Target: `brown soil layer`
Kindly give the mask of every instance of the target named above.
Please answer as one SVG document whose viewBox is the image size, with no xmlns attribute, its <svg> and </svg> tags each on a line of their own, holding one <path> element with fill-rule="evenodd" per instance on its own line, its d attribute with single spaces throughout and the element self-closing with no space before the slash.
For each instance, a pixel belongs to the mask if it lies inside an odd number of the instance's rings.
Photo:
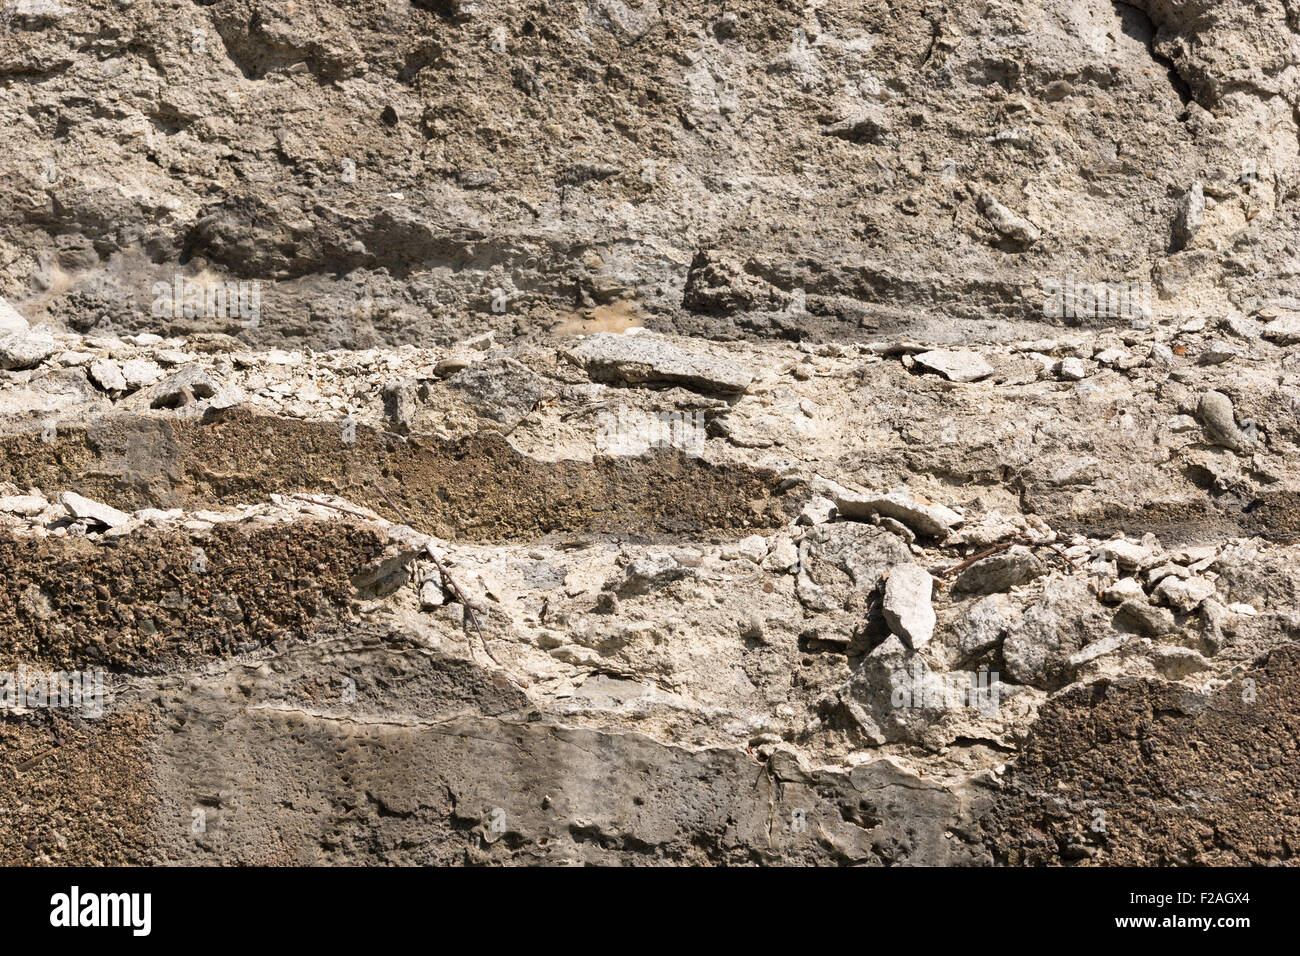
<svg viewBox="0 0 1300 956">
<path fill-rule="evenodd" d="M 374 530 L 342 522 L 303 521 L 291 527 L 275 526 L 255 529 L 221 525 L 202 533 L 140 531 L 115 540 L 0 537 L 0 578 L 7 583 L 0 595 L 0 669 L 94 667 L 132 673 L 151 673 L 196 656 L 227 656 L 301 634 L 315 622 L 346 605 L 352 593 L 349 578 L 383 550 L 383 542 Z"/>
<path fill-rule="evenodd" d="M 787 520 L 773 472 L 741 466 L 719 467 L 673 451 L 636 458 L 598 458 L 594 463 L 570 462 L 543 463 L 521 455 L 499 434 L 488 432 L 455 443 L 420 436 L 408 438 L 357 427 L 354 441 L 344 441 L 342 424 L 254 416 L 237 412 L 206 423 L 144 418 L 111 418 L 82 430 L 68 429 L 50 444 L 29 433 L 0 437 L 0 477 L 24 486 L 71 490 L 124 509 L 184 507 L 191 509 L 262 500 L 270 493 L 331 492 L 398 518 L 373 483 L 380 480 L 415 528 L 448 539 L 490 540 L 534 538 L 557 532 L 609 533 L 648 537 L 777 527 Z"/>
<path fill-rule="evenodd" d="M 148 752 L 155 729 L 152 714 L 141 710 L 109 714 L 97 720 L 82 720 L 45 710 L 22 718 L 0 714 L 0 788 L 4 793 L 5 812 L 0 814 L 0 866 L 39 864 L 98 866 L 158 862 L 151 825 L 157 796 L 151 784 Z"/>
<path fill-rule="evenodd" d="M 1052 516 L 1047 520 L 1061 535 L 1078 533 L 1105 538 L 1118 532 L 1138 537 L 1151 532 L 1167 545 L 1220 541 L 1225 537 L 1253 533 L 1246 527 L 1259 525 L 1237 510 L 1222 509 L 1208 499 L 1192 502 L 1160 502 L 1133 509 L 1115 507 L 1085 515 L 1076 513 L 1068 516 Z M 1294 531 L 1286 528 L 1257 528 L 1256 532 L 1265 537 L 1288 540 L 1294 536 Z"/>
<path fill-rule="evenodd" d="M 1008 773 L 1009 791 L 983 825 L 1002 862 L 1018 865 L 1085 863 L 1096 865 L 1263 865 L 1292 858 L 1300 846 L 1300 764 L 1297 760 L 1300 716 L 1292 704 L 1300 690 L 1300 646 L 1275 650 L 1263 664 L 1206 698 L 1177 685 L 1140 681 L 1092 685 L 1054 699 L 1040 714 L 1029 743 Z"/>
<path fill-rule="evenodd" d="M 1106 537 L 1119 533 L 1132 537 L 1153 533 L 1167 546 L 1215 543 L 1229 537 L 1258 537 L 1280 544 L 1293 544 L 1300 541 L 1300 506 L 1295 492 L 1266 492 L 1244 505 L 1237 499 L 1218 501 L 1213 499 L 1191 502 L 1160 502 L 1133 509 L 1113 508 L 1087 515 L 1040 512 L 1054 529 L 1062 535 L 1079 533 L 1094 537 Z"/>
</svg>

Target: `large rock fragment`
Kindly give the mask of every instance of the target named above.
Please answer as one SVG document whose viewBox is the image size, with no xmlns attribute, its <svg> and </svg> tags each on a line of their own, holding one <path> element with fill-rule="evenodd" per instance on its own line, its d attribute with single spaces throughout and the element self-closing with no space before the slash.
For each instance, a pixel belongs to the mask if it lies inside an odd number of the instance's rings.
<svg viewBox="0 0 1300 956">
<path fill-rule="evenodd" d="M 15 514 L 26 517 L 34 516 L 42 512 L 48 505 L 46 499 L 37 495 L 10 495 L 0 497 L 0 512 Z"/>
<path fill-rule="evenodd" d="M 886 582 L 883 605 L 883 615 L 891 631 L 903 639 L 915 650 L 930 642 L 936 623 L 936 616 L 931 604 L 933 582 L 929 573 L 916 564 L 903 564 L 892 569 Z"/>
<path fill-rule="evenodd" d="M 31 368 L 38 365 L 57 351 L 58 347 L 52 335 L 43 329 L 20 329 L 8 331 L 0 331 L 0 369 L 9 370 L 17 370 Z"/>
<path fill-rule="evenodd" d="M 1263 337 L 1279 345 L 1289 345 L 1300 343 L 1300 312 L 1287 312 L 1269 322 L 1262 331 Z"/>
<path fill-rule="evenodd" d="M 29 324 L 24 317 L 13 308 L 4 298 L 0 296 L 0 333 L 25 331 L 29 328 Z"/>
<path fill-rule="evenodd" d="M 217 386 L 205 370 L 199 366 L 187 366 L 158 383 L 153 389 L 150 403 L 152 408 L 178 408 L 197 400 L 213 397 L 217 392 Z"/>
<path fill-rule="evenodd" d="M 837 522 L 813 527 L 806 535 L 801 549 L 796 594 L 804 607 L 816 611 L 849 612 L 859 624 L 863 617 L 874 621 L 877 630 L 882 633 L 886 626 L 879 614 L 880 585 L 890 568 L 911 562 L 910 552 L 901 538 L 875 527 L 849 522 Z"/>
<path fill-rule="evenodd" d="M 846 709 L 864 735 L 875 744 L 906 743 L 930 749 L 940 749 L 960 737 L 1004 740 L 1017 717 L 1033 711 L 1044 695 L 1024 687 L 1013 687 L 1002 682 L 999 674 L 987 670 L 946 672 L 924 654 L 909 650 L 897 636 L 891 636 L 868 654 L 840 695 Z"/>
<path fill-rule="evenodd" d="M 113 528 L 125 524 L 131 520 L 131 516 L 119 510 L 72 492 L 63 492 L 59 500 L 74 518 L 91 521 Z"/>
<path fill-rule="evenodd" d="M 540 379 L 522 363 L 506 357 L 496 357 L 474 364 L 451 377 L 447 383 L 460 391 L 477 413 L 510 428 L 517 424 L 527 415 L 544 392 Z"/>
<path fill-rule="evenodd" d="M 868 520 L 874 515 L 880 515 L 900 521 L 918 535 L 941 539 L 955 526 L 963 520 L 961 515 L 945 506 L 933 503 L 900 488 L 883 494 L 842 489 L 836 492 L 834 500 L 840 516 L 851 519 Z"/>
<path fill-rule="evenodd" d="M 1115 622 L 1130 627 L 1147 636 L 1156 637 L 1174 630 L 1175 623 L 1172 615 L 1168 610 L 1151 605 L 1143 596 L 1128 599 L 1116 610 Z"/>
<path fill-rule="evenodd" d="M 979 195 L 977 206 L 995 230 L 1005 238 L 1028 246 L 1041 238 L 1041 231 L 1030 221 L 1014 213 L 999 201 L 987 190 Z"/>
<path fill-rule="evenodd" d="M 659 589 L 675 581 L 695 575 L 694 570 L 678 562 L 672 555 L 656 552 L 635 559 L 628 564 L 623 580 L 617 583 L 617 595 L 622 596 L 643 595 Z"/>
<path fill-rule="evenodd" d="M 100 397 L 90 384 L 83 370 L 76 368 L 51 368 L 47 366 L 35 371 L 24 381 L 0 391 L 0 416 L 18 415 L 29 419 L 35 416 L 44 416 L 43 427 L 52 420 L 49 416 L 57 416 L 60 421 L 64 412 L 70 412 L 77 406 L 98 401 Z"/>
<path fill-rule="evenodd" d="M 164 373 L 156 362 L 143 359 L 131 359 L 122 364 L 122 374 L 126 381 L 128 389 L 137 390 L 155 384 L 162 378 Z"/>
<path fill-rule="evenodd" d="M 1160 559 L 1160 554 L 1154 548 L 1122 538 L 1115 538 L 1101 543 L 1095 550 L 1095 556 L 1105 561 L 1114 561 L 1121 570 L 1145 569 L 1154 565 Z"/>
<path fill-rule="evenodd" d="M 412 562 L 427 551 L 430 542 L 422 535 L 405 525 L 392 525 L 387 528 L 383 549 L 366 564 L 351 574 L 350 583 L 356 590 L 356 596 L 363 599 L 372 599 L 390 593 L 403 585 L 410 579 Z"/>
<path fill-rule="evenodd" d="M 1108 603 L 1120 603 L 1132 599 L 1145 599 L 1145 594 L 1140 583 L 1134 577 L 1124 577 L 1104 589 L 1101 594 L 1102 600 Z"/>
<path fill-rule="evenodd" d="M 952 590 L 956 594 L 987 594 L 1008 590 L 1013 587 L 1024 584 L 1044 574 L 1046 569 L 1042 561 L 1028 549 L 1021 546 L 1016 546 L 1003 552 L 988 557 L 974 563 L 964 570 L 953 583 Z"/>
<path fill-rule="evenodd" d="M 932 350 L 914 356 L 915 362 L 924 368 L 938 373 L 952 382 L 973 382 L 989 376 L 995 371 L 982 356 L 974 352 L 947 350 Z"/>
<path fill-rule="evenodd" d="M 683 308 L 696 313 L 715 315 L 726 315 L 753 310 L 767 310 L 779 308 L 783 300 L 783 293 L 762 279 L 746 272 L 743 264 L 735 259 L 712 250 L 702 250 L 696 254 L 688 271 L 682 301 Z"/>
<path fill-rule="evenodd" d="M 1173 235 L 1173 247 L 1175 251 L 1187 248 L 1194 240 L 1202 224 L 1205 210 L 1203 184 L 1198 180 L 1180 199 L 1172 229 Z"/>
<path fill-rule="evenodd" d="M 822 131 L 823 135 L 835 137 L 855 143 L 881 145 L 896 141 L 896 136 L 887 120 L 877 111 L 865 111 L 829 125 Z"/>
<path fill-rule="evenodd" d="M 953 622 L 947 641 L 958 662 L 978 657 L 999 647 L 1010 628 L 1019 623 L 1023 612 L 1019 602 L 1003 594 L 993 594 L 972 603 L 968 610 Z"/>
<path fill-rule="evenodd" d="M 574 345 L 565 354 L 570 360 L 583 367 L 593 379 L 627 385 L 660 384 L 678 384 L 700 391 L 726 393 L 741 393 L 748 387 L 753 377 L 749 370 L 735 362 L 683 349 L 664 340 L 644 335 L 626 335 L 610 333 L 598 333 Z"/>
<path fill-rule="evenodd" d="M 75 12 L 73 6 L 53 0 L 13 0 L 6 11 L 7 16 L 13 24 L 24 29 L 41 29 L 52 25 Z"/>
<path fill-rule="evenodd" d="M 1161 580 L 1154 590 L 1152 595 L 1174 608 L 1186 612 L 1195 609 L 1201 602 L 1215 593 L 1215 584 L 1205 578 L 1193 576 L 1183 579 L 1173 574 Z"/>
<path fill-rule="evenodd" d="M 104 391 L 113 392 L 122 392 L 126 390 L 127 384 L 119 363 L 111 359 L 104 358 L 93 361 L 90 366 L 89 373 L 89 378 Z"/>
<path fill-rule="evenodd" d="M 1074 577 L 1049 579 L 1042 593 L 1004 640 L 1003 653 L 1010 679 L 1017 683 L 1025 683 L 1051 691 L 1073 679 L 1069 657 L 1089 644 L 1113 634 L 1110 615 L 1097 600 L 1085 579 Z"/>
<path fill-rule="evenodd" d="M 1210 442 L 1238 452 L 1247 449 L 1253 444 L 1237 425 L 1232 400 L 1226 395 L 1217 391 L 1209 391 L 1203 395 L 1198 404 L 1198 417 Z"/>
<path fill-rule="evenodd" d="M 801 510 L 796 520 L 797 525 L 811 526 L 823 524 L 832 519 L 836 513 L 836 507 L 833 501 L 825 497 L 818 495 L 808 501 Z"/>
</svg>

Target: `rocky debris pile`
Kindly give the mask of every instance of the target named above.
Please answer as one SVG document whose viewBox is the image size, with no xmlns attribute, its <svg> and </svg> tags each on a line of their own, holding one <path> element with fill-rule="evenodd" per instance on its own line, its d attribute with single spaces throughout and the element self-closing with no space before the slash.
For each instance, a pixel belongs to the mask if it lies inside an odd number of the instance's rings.
<svg viewBox="0 0 1300 956">
<path fill-rule="evenodd" d="M 1242 571 L 1291 554 L 1254 539 L 1166 549 L 1155 537 L 1098 539 L 1003 523 L 1014 532 L 1000 543 L 937 541 L 914 533 L 899 519 L 897 529 L 843 513 L 813 525 L 794 518 L 784 530 L 720 545 L 693 541 L 670 548 L 605 544 L 574 551 L 561 545 L 454 547 L 389 522 L 364 506 L 323 495 L 272 495 L 269 501 L 222 511 L 141 509 L 129 514 L 69 491 L 49 494 L 0 484 L 0 519 L 6 533 L 94 541 L 173 529 L 201 535 L 220 525 L 287 526 L 313 521 L 360 523 L 379 530 L 397 546 L 393 558 L 374 562 L 375 574 L 353 576 L 362 591 L 410 566 L 411 599 L 389 598 L 388 615 L 435 611 L 465 599 L 444 585 L 439 565 L 465 571 L 464 589 L 480 607 L 495 653 L 511 673 L 539 688 L 575 687 L 588 669 L 658 675 L 676 686 L 675 670 L 706 651 L 747 670 L 745 647 L 798 655 L 808 633 L 822 646 L 848 654 L 834 667 L 863 704 L 859 665 L 902 679 L 914 664 L 930 676 L 957 672 L 979 661 L 1001 669 L 1001 693 L 1059 690 L 1074 680 L 1143 675 L 1210 681 L 1240 663 L 1230 636 L 1249 629 L 1260 639 L 1285 608 L 1276 594 L 1260 599 L 1257 576 Z M 825 699 L 805 697 L 801 719 L 787 688 L 763 705 L 723 671 L 678 687 L 673 731 L 716 743 L 752 738 L 750 730 L 713 735 L 707 717 L 727 712 L 734 727 L 769 705 L 786 714 L 778 736 L 829 759 L 839 743 L 818 736 Z M 681 624 L 673 607 L 705 601 L 691 621 L 692 642 L 675 650 L 670 637 Z M 909 714 L 910 740 L 936 739 L 924 713 Z M 940 707 L 930 717 L 949 725 L 953 716 Z M 1024 730 L 1029 711 L 1009 720 Z M 869 707 L 889 707 L 886 694 Z M 898 494 L 878 499 L 897 506 Z M 937 751 L 926 760 L 945 763 Z"/>
<path fill-rule="evenodd" d="M 358 426 L 379 434 L 453 442 L 496 431 L 525 461 L 586 462 L 664 453 L 700 460 L 708 469 L 763 469 L 778 475 L 784 493 L 806 482 L 811 493 L 791 516 L 809 527 L 837 517 L 870 522 L 919 545 L 995 543 L 1041 522 L 1059 529 L 1105 534 L 1125 515 L 1143 530 L 1219 536 L 1268 534 L 1285 541 L 1300 532 L 1286 501 L 1300 490 L 1300 431 L 1295 426 L 1286 350 L 1263 337 L 1261 326 L 1236 325 L 1259 335 L 1239 358 L 1206 364 L 1193 349 L 1209 326 L 1193 322 L 1134 330 L 1087 344 L 1084 335 L 985 347 L 978 354 L 994 373 L 971 381 L 953 381 L 927 370 L 919 358 L 935 352 L 919 342 L 855 345 L 731 345 L 741 377 L 704 383 L 710 350 L 659 336 L 601 334 L 558 348 L 515 343 L 502 348 L 489 333 L 443 349 L 225 352 L 211 339 L 165 339 L 145 334 L 122 339 L 59 333 L 58 350 L 33 368 L 0 373 L 0 431 L 39 440 L 18 453 L 28 458 L 53 452 L 62 433 L 123 416 L 194 423 L 201 430 L 231 413 L 325 425 L 347 451 Z M 1014 550 L 966 570 L 956 587 L 974 593 L 998 580 L 1016 580 L 1035 573 L 1036 562 Z M 615 354 L 643 359 L 633 377 L 604 381 L 610 366 L 564 357 Z M 846 433 L 872 445 L 871 463 L 845 449 Z M 1078 360 L 1083 378 L 1061 377 L 1070 359 Z M 1214 522 L 1198 531 L 1198 510 L 1207 508 Z M 24 489 L 32 469 L 9 472 Z M 980 489 L 953 498 L 954 483 Z"/>
<path fill-rule="evenodd" d="M 123 506 L 112 494 L 92 496 L 71 486 L 0 484 L 0 532 L 14 542 L 27 540 L 103 554 L 175 534 L 218 565 L 225 529 L 279 529 L 290 538 L 333 526 L 377 535 L 331 591 L 333 608 L 302 619 L 294 633 L 356 628 L 400 636 L 440 659 L 481 670 L 528 701 L 546 721 L 599 734 L 634 729 L 669 748 L 716 747 L 846 771 L 886 760 L 914 780 L 942 780 L 946 801 L 971 786 L 994 787 L 1045 709 L 1077 687 L 1132 680 L 1171 682 L 1209 696 L 1291 639 L 1296 547 L 1239 532 L 1182 541 L 1161 534 L 1059 529 L 995 482 L 975 490 L 954 483 L 947 464 L 895 484 L 883 455 L 864 471 L 842 455 L 835 435 L 799 429 L 833 408 L 841 429 L 862 427 L 853 410 L 864 370 L 882 384 L 887 361 L 895 366 L 900 397 L 919 379 L 900 360 L 914 351 L 745 346 L 750 385 L 725 399 L 700 395 L 678 381 L 600 383 L 553 351 L 497 350 L 489 340 L 451 350 L 316 354 L 207 352 L 190 341 L 67 342 L 65 351 L 88 353 L 83 364 L 38 369 L 85 368 L 100 360 L 155 362 L 164 350 L 193 356 L 167 367 L 185 402 L 157 402 L 163 379 L 127 394 L 100 393 L 94 407 L 141 422 L 184 418 L 216 396 L 237 394 L 266 421 L 278 420 L 294 400 L 308 419 L 338 421 L 330 394 L 347 394 L 375 425 L 391 424 L 391 382 L 413 382 L 404 443 L 427 441 L 426 422 L 450 423 L 478 401 L 516 408 L 540 394 L 505 440 L 540 458 L 570 448 L 591 462 L 630 460 L 603 455 L 594 426 L 583 436 L 574 422 L 619 404 L 666 414 L 703 408 L 705 466 L 722 470 L 744 461 L 771 463 L 788 499 L 780 526 L 717 537 L 679 535 L 659 543 L 566 534 L 526 543 L 440 540 L 393 523 L 393 513 L 331 495 L 286 490 L 208 509 Z M 178 653 L 164 616 L 139 605 L 118 640 Z M 791 410 L 766 426 L 792 444 L 748 448 L 751 408 L 767 401 Z M 1005 402 L 1005 389 L 1065 387 L 1049 376 L 1020 386 L 978 381 L 940 385 Z M 244 608 L 235 645 L 199 654 L 269 653 L 254 637 L 256 617 Z M 906 432 L 922 423 L 874 407 L 866 413 L 899 429 L 914 466 L 927 462 Z M 182 569 L 167 602 L 184 602 L 207 586 L 202 572 Z M 204 609 L 246 607 L 232 592 L 203 598 Z M 793 355 L 811 359 L 817 372 L 803 379 L 789 374 Z M 1107 425 L 1103 419 L 1072 426 L 1099 442 Z M 933 432 L 960 451 L 980 436 Z M 1063 485 L 1075 495 L 1098 481 L 1086 472 Z M 605 506 L 654 505 L 645 492 Z M 40 615 L 43 601 L 34 592 L 19 614 Z M 318 388 L 311 401 L 278 385 Z M 21 373 L 0 394 L 31 388 Z M 1190 430 L 1159 432 L 1178 437 L 1203 430 L 1191 415 Z M 276 650 L 287 663 L 310 650 Z M 224 428 L 220 414 L 202 428 Z"/>
</svg>

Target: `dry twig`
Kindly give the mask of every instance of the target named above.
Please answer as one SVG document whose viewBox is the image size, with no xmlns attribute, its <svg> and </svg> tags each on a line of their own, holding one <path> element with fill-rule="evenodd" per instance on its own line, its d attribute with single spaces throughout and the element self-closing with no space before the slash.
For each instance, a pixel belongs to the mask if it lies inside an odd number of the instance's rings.
<svg viewBox="0 0 1300 956">
<path fill-rule="evenodd" d="M 953 566 L 942 570 L 938 573 L 940 577 L 950 577 L 963 571 L 979 561 L 1007 550 L 1016 545 L 1021 545 L 1031 548 L 1048 548 L 1059 558 L 1073 570 L 1080 570 L 1079 566 L 1053 542 L 1042 542 L 1023 537 L 1014 537 L 977 553 Z"/>
<path fill-rule="evenodd" d="M 373 516 L 364 513 L 356 510 L 328 502 L 318 501 L 299 494 L 293 494 L 288 496 L 310 504 L 328 508 L 369 520 L 374 520 Z"/>
</svg>

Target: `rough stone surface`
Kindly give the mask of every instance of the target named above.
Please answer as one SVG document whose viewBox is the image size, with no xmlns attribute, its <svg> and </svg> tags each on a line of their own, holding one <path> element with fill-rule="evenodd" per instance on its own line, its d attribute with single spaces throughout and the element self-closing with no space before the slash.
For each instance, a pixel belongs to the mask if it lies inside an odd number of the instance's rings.
<svg viewBox="0 0 1300 956">
<path fill-rule="evenodd" d="M 0 333 L 17 332 L 25 331 L 29 326 L 28 321 L 3 298 L 0 298 Z"/>
<path fill-rule="evenodd" d="M 933 350 L 916 355 L 913 360 L 926 369 L 937 372 L 952 382 L 973 382 L 993 374 L 993 369 L 979 354 L 947 350 Z"/>
<path fill-rule="evenodd" d="M 128 523 L 132 519 L 130 515 L 104 504 L 94 501 L 72 492 L 63 492 L 59 499 L 72 517 L 97 523 L 112 528 Z"/>
<path fill-rule="evenodd" d="M 844 517 L 862 519 L 877 515 L 883 515 L 901 522 L 917 534 L 941 539 L 954 526 L 962 520 L 960 515 L 943 505 L 924 500 L 906 491 L 896 490 L 883 494 L 871 494 L 846 491 L 836 496 L 835 501 L 839 513 Z"/>
<path fill-rule="evenodd" d="M 569 349 L 566 354 L 586 369 L 594 379 L 629 384 L 674 383 L 701 390 L 727 393 L 743 392 L 752 379 L 751 373 L 737 363 L 690 351 L 645 335 L 634 336 L 600 333 L 586 339 Z"/>
<path fill-rule="evenodd" d="M 408 862 L 828 862 L 819 845 L 735 838 L 701 846 L 716 819 L 626 814 L 629 760 L 668 786 L 702 796 L 696 773 L 721 774 L 706 792 L 719 817 L 766 829 L 767 791 L 729 790 L 726 774 L 770 765 L 790 803 L 821 820 L 842 854 L 861 862 L 1008 863 L 1022 843 L 951 845 L 945 827 L 992 827 L 998 801 L 1034 801 L 994 768 L 1015 765 L 1043 707 L 1074 685 L 1139 680 L 1202 696 L 1289 641 L 1299 559 L 1287 520 L 1222 509 L 1134 534 L 1133 489 L 1103 487 L 1069 440 L 1035 449 L 1014 492 L 990 469 L 982 492 L 953 493 L 955 468 L 979 468 L 979 421 L 1023 422 L 1033 405 L 985 405 L 1001 386 L 972 382 L 991 397 L 973 403 L 953 456 L 927 459 L 907 436 L 877 444 L 871 465 L 855 469 L 844 455 L 845 429 L 871 428 L 857 398 L 864 352 L 814 357 L 822 378 L 783 379 L 798 349 L 771 346 L 746 353 L 756 383 L 781 383 L 726 405 L 688 389 L 595 382 L 551 351 L 517 348 L 512 356 L 549 396 L 509 434 L 468 412 L 464 389 L 432 372 L 440 353 L 241 354 L 237 361 L 178 340 L 140 343 L 70 333 L 58 343 L 79 362 L 160 360 L 163 349 L 193 355 L 169 374 L 205 387 L 172 408 L 166 381 L 131 395 L 89 389 L 61 397 L 52 435 L 23 426 L 34 384 L 83 367 L 39 367 L 0 389 L 13 404 L 0 483 L 0 570 L 15 601 L 0 619 L 0 646 L 12 664 L 55 669 L 104 662 L 116 694 L 102 746 L 126 755 L 143 738 L 147 762 L 115 764 L 110 786 L 138 787 L 143 801 L 77 859 L 265 861 L 264 826 L 294 834 L 286 860 Z M 448 784 L 459 808 L 433 806 L 375 762 L 346 781 L 320 770 L 315 799 L 326 808 L 362 787 L 387 808 L 338 823 L 347 840 L 320 844 L 274 795 L 309 768 L 322 739 L 360 754 L 372 746 L 382 716 L 386 744 Z M 517 733 L 558 782 L 584 749 L 606 752 L 600 786 L 538 810 L 532 782 L 481 773 L 475 755 L 448 750 L 422 723 L 443 713 L 481 741 Z M 625 424 L 664 415 L 731 421 L 730 431 L 707 429 L 699 458 L 668 445 L 635 457 L 603 455 L 600 441 L 612 396 Z M 1139 411 L 1176 456 L 1166 470 L 1147 471 L 1136 501 L 1196 500 L 1177 456 L 1204 455 L 1200 433 L 1159 430 L 1198 390 L 1190 387 Z M 157 826 L 198 787 L 213 793 L 228 842 L 194 843 Z M 41 770 L 44 790 L 23 790 L 28 806 L 77 822 L 80 757 Z M 386 395 L 393 381 L 418 383 L 410 434 L 391 436 Z M 1128 439 L 1058 409 L 1109 461 L 1129 461 Z M 196 722 L 244 713 L 237 747 L 212 748 Z M 907 402 L 920 381 L 896 359 L 895 379 L 873 364 L 884 401 Z M 906 491 L 863 493 L 842 485 L 889 476 L 931 461 Z M 34 754 L 41 713 L 0 721 L 23 754 Z M 402 820 L 403 850 L 360 849 L 383 820 Z M 877 780 L 894 801 L 858 818 L 854 786 Z M 8 843 L 12 861 L 61 856 L 57 841 Z M 250 791 L 229 783 L 260 752 L 269 788 Z M 1080 531 L 1078 495 L 1123 517 Z M 800 465 L 778 464 L 758 437 L 787 435 Z M 586 820 L 559 845 L 539 836 L 574 813 Z M 425 548 L 429 534 L 456 588 L 443 587 Z M 1105 845 L 1086 858 L 1065 844 L 1055 862 L 1110 861 Z M 516 836 L 493 840 L 492 813 L 500 806 Z M 944 570 L 1005 542 L 1011 545 L 950 575 Z M 378 461 L 386 494 L 353 462 Z M 884 861 L 873 846 L 911 831 Z M 243 395 L 241 407 L 223 406 L 207 390 Z M 1265 497 L 1263 507 L 1285 517 L 1284 499 Z M 462 822 L 490 839 L 460 839 Z M 635 832 L 637 851 L 609 836 Z M 1248 854 L 1272 852 L 1262 833 Z M 196 678 L 202 691 L 172 689 Z"/>
<path fill-rule="evenodd" d="M 1198 407 L 1198 416 L 1205 431 L 1206 437 L 1213 443 L 1235 450 L 1242 450 L 1250 445 L 1250 441 L 1241 431 L 1236 422 L 1232 400 L 1220 391 L 1210 391 L 1201 397 Z"/>
<path fill-rule="evenodd" d="M 42 329 L 19 329 L 8 331 L 0 331 L 0 370 L 13 370 L 26 369 L 38 365 L 56 351 L 58 347 L 54 338 L 50 333 Z"/>
<path fill-rule="evenodd" d="M 886 582 L 882 607 L 885 621 L 893 632 L 907 642 L 912 649 L 918 650 L 931 640 L 937 618 L 931 606 L 932 579 L 924 569 L 912 564 L 898 565 L 891 570 Z"/>
<path fill-rule="evenodd" d="M 1262 333 L 1263 337 L 1280 345 L 1291 345 L 1300 343 L 1300 312 L 1291 312 L 1274 319 L 1266 325 Z"/>
</svg>

